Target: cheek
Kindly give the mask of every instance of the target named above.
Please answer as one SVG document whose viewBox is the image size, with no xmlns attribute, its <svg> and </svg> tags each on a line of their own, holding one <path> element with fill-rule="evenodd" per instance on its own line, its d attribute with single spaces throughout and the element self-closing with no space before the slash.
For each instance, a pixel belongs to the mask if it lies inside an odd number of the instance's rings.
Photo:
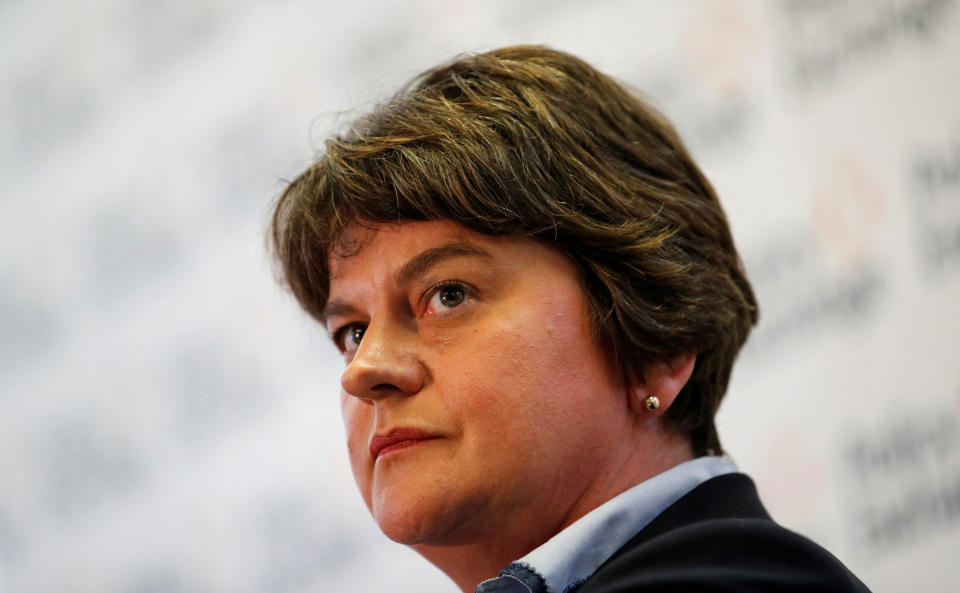
<svg viewBox="0 0 960 593">
<path fill-rule="evenodd" d="M 502 368 L 507 370 L 509 381 L 523 397 L 522 405 L 529 413 L 539 415 L 538 423 L 553 424 L 555 429 L 568 428 L 571 422 L 578 424 L 590 416 L 600 394 L 607 390 L 612 379 L 609 362 L 595 343 L 583 300 L 578 291 L 562 294 L 554 294 L 537 308 L 533 306 L 516 312 L 510 325 L 503 328 L 501 341 Z"/>
<path fill-rule="evenodd" d="M 351 459 L 358 458 L 368 437 L 369 423 L 373 407 L 350 396 L 344 396 L 341 405 L 342 416 L 346 432 L 348 449 Z"/>
<path fill-rule="evenodd" d="M 341 398 L 341 410 L 347 438 L 347 447 L 352 470 L 356 481 L 365 499 L 369 500 L 369 490 L 368 486 L 370 479 L 369 455 L 367 451 L 370 425 L 373 407 L 345 394 Z"/>
<path fill-rule="evenodd" d="M 462 348 L 457 348 L 448 362 L 445 375 L 457 383 L 457 388 L 447 394 L 469 408 L 473 417 L 495 417 L 506 423 L 528 422 L 531 417 L 539 417 L 546 422 L 558 407 L 569 407 L 571 392 L 579 392 L 584 386 L 596 381 L 596 355 L 590 349 L 589 330 L 581 312 L 569 303 L 552 301 L 545 303 L 529 303 L 525 306 L 511 308 L 511 314 L 473 331 Z"/>
</svg>

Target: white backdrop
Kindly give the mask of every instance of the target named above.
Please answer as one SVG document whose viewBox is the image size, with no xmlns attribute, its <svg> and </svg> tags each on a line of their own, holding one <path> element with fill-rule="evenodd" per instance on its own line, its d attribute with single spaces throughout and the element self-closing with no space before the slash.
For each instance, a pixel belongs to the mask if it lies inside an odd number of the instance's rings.
<svg viewBox="0 0 960 593">
<path fill-rule="evenodd" d="M 270 200 L 307 164 L 325 135 L 420 71 L 460 53 L 515 43 L 544 43 L 572 52 L 645 92 L 675 121 L 722 197 L 761 303 L 761 323 L 744 352 L 718 423 L 724 443 L 741 468 L 754 475 L 774 517 L 829 547 L 876 591 L 955 591 L 960 574 L 960 70 L 960 11 L 955 0 L 839 1 L 540 2 L 431 0 L 369 3 L 88 0 L 84 2 L 4 0 L 0 13 L 0 593 L 452 591 L 453 585 L 414 553 L 385 540 L 365 513 L 349 474 L 337 401 L 339 360 L 321 332 L 272 281 L 262 238 Z"/>
</svg>

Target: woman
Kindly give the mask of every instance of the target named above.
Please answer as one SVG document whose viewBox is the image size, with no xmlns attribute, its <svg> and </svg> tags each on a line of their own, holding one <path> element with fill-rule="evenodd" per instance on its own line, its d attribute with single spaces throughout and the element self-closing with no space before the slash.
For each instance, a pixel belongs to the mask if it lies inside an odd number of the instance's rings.
<svg viewBox="0 0 960 593">
<path fill-rule="evenodd" d="M 522 46 L 467 57 L 425 73 L 383 106 L 353 124 L 348 134 L 328 140 L 323 156 L 287 188 L 273 212 L 272 240 L 286 280 L 302 306 L 326 327 L 347 363 L 340 383 L 352 470 L 370 511 L 387 537 L 412 547 L 452 578 L 462 591 L 768 591 L 773 590 L 866 591 L 865 587 L 824 549 L 776 525 L 763 510 L 752 482 L 725 459 L 713 421 L 739 350 L 756 320 L 757 308 L 720 204 L 670 124 L 646 104 L 576 57 L 544 48 Z"/>
</svg>

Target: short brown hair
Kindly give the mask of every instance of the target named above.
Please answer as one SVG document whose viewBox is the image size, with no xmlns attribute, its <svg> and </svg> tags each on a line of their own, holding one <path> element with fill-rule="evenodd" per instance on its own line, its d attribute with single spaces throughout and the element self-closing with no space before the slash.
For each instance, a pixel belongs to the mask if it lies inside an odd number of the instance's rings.
<svg viewBox="0 0 960 593">
<path fill-rule="evenodd" d="M 285 280 L 304 309 L 321 321 L 329 290 L 328 256 L 344 229 L 351 224 L 447 219 L 489 235 L 523 235 L 548 241 L 569 255 L 580 267 L 596 332 L 627 378 L 642 380 L 644 366 L 686 352 L 698 353 L 693 374 L 665 416 L 688 433 L 696 456 L 722 452 L 713 419 L 726 388 L 733 363 L 757 316 L 757 306 L 718 199 L 671 125 L 662 115 L 614 81 L 574 56 L 539 46 L 518 46 L 465 56 L 421 75 L 386 103 L 356 121 L 346 133 L 329 139 L 318 161 L 291 183 L 276 202 L 270 237 Z"/>
</svg>

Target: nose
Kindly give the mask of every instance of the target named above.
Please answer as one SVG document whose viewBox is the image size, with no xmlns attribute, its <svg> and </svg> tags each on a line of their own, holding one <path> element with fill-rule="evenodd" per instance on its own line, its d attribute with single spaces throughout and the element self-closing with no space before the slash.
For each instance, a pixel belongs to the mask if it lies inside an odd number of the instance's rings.
<svg viewBox="0 0 960 593">
<path fill-rule="evenodd" d="M 407 330 L 395 324 L 371 322 L 365 331 L 359 347 L 341 377 L 341 386 L 346 393 L 355 397 L 371 401 L 397 395 L 405 396 L 415 394 L 423 388 L 425 372 L 422 364 L 417 355 L 414 340 Z"/>
</svg>

